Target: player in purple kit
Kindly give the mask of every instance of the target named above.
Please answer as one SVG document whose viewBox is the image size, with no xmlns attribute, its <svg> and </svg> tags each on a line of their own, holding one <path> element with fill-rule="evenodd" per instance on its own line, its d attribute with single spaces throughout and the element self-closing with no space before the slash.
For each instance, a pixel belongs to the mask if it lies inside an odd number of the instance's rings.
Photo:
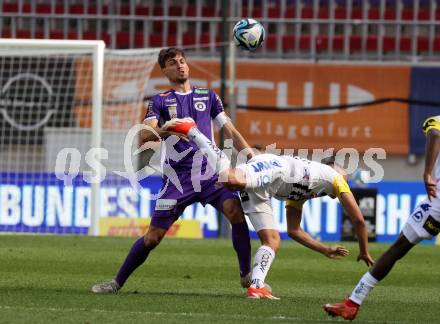
<svg viewBox="0 0 440 324">
<path fill-rule="evenodd" d="M 165 159 L 162 164 L 164 176 L 164 183 L 160 196 L 157 200 L 150 226 L 146 234 L 134 243 L 119 271 L 114 279 L 108 282 L 97 284 L 92 287 L 92 293 L 114 293 L 118 292 L 135 269 L 145 262 L 149 254 L 161 241 L 170 227 L 180 216 L 188 205 L 198 201 L 204 204 L 210 204 L 225 215 L 232 225 L 232 241 L 239 261 L 241 286 L 249 287 L 250 271 L 251 249 L 248 229 L 241 206 L 238 194 L 216 185 L 217 177 L 214 170 L 210 169 L 205 160 L 201 163 L 197 158 L 198 147 L 193 143 L 188 141 L 184 135 L 175 133 L 161 129 L 165 122 L 174 118 L 192 117 L 196 122 L 198 127 L 207 137 L 212 139 L 212 121 L 225 132 L 226 136 L 232 139 L 235 147 L 240 151 L 245 150 L 252 156 L 252 150 L 224 113 L 221 101 L 214 91 L 204 88 L 191 87 L 189 80 L 189 70 L 184 52 L 176 48 L 168 48 L 160 51 L 158 59 L 162 72 L 170 82 L 171 89 L 163 93 L 154 96 L 150 101 L 144 123 L 152 129 L 143 131 L 142 138 L 144 142 L 155 141 L 167 138 L 172 135 L 180 136 L 180 140 L 172 147 L 162 147 L 165 151 Z M 194 172 L 193 164 L 199 168 L 198 172 Z"/>
</svg>

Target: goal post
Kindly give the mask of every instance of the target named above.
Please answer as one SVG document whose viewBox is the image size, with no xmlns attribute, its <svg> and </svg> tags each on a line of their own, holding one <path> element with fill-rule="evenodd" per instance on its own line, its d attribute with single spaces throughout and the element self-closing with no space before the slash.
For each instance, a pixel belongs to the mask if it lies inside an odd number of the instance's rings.
<svg viewBox="0 0 440 324">
<path fill-rule="evenodd" d="M 98 235 L 99 231 L 99 218 L 104 214 L 113 213 L 102 199 L 112 194 L 116 188 L 127 181 L 115 175 L 116 171 L 123 171 L 124 141 L 128 128 L 141 121 L 144 108 L 143 101 L 147 81 L 157 58 L 158 49 L 122 50 L 105 50 L 105 42 L 99 41 L 0 39 L 0 232 L 62 233 Z M 107 155 L 104 159 L 92 149 L 104 149 Z M 97 179 L 104 181 L 88 181 L 86 177 Z"/>
</svg>

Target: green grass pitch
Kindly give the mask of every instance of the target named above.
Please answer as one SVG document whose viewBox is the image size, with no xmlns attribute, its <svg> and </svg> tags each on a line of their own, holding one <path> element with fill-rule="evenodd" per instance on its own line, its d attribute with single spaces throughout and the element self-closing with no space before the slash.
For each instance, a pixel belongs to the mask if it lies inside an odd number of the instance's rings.
<svg viewBox="0 0 440 324">
<path fill-rule="evenodd" d="M 272 286 L 274 294 L 282 299 L 278 301 L 245 299 L 245 290 L 239 286 L 238 267 L 230 240 L 189 240 L 165 239 L 128 281 L 118 295 L 95 295 L 90 292 L 90 287 L 97 282 L 113 277 L 134 240 L 125 238 L 104 238 L 69 236 L 35 236 L 1 235 L 0 240 L 0 323 L 260 323 L 292 322 L 303 323 L 324 323 L 340 322 L 344 320 L 328 317 L 320 307 L 324 302 L 337 302 L 350 293 L 360 277 L 367 269 L 365 265 L 355 261 L 358 250 L 356 244 L 347 244 L 352 254 L 343 260 L 330 260 L 291 241 L 284 241 L 267 280 Z M 419 245 L 406 258 L 398 263 L 390 274 L 372 293 L 363 306 L 355 322 L 362 323 L 440 323 L 440 246 Z M 371 244 L 371 252 L 376 259 L 388 246 L 381 244 Z M 255 241 L 253 245 L 253 253 L 259 244 Z"/>
</svg>

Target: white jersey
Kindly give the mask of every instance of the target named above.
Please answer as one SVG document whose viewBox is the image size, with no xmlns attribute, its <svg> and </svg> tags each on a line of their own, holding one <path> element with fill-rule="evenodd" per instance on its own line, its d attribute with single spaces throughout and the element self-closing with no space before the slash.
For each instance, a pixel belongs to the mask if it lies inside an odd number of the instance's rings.
<svg viewBox="0 0 440 324">
<path fill-rule="evenodd" d="M 268 224 L 266 218 L 270 217 L 273 223 L 273 215 L 270 200 L 272 196 L 281 200 L 287 200 L 287 206 L 300 208 L 305 200 L 317 197 L 328 195 L 333 198 L 339 197 L 342 192 L 350 192 L 348 185 L 342 176 L 330 166 L 297 157 L 285 156 L 279 156 L 271 154 L 262 154 L 254 157 L 245 164 L 237 167 L 245 172 L 247 185 L 245 190 L 241 195 L 244 212 L 249 216 L 254 226 L 255 230 L 271 228 L 274 224 Z M 252 214 L 257 214 L 258 218 L 262 218 L 262 214 L 266 214 L 263 224 L 258 224 L 258 221 L 252 220 L 256 216 Z"/>
</svg>

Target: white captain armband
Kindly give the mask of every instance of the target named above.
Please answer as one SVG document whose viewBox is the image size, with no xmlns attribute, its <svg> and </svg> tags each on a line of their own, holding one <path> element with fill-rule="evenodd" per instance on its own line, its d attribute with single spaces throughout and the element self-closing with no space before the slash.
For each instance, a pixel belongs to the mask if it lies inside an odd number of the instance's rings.
<svg viewBox="0 0 440 324">
<path fill-rule="evenodd" d="M 227 123 L 231 121 L 229 117 L 227 116 L 225 112 L 221 112 L 215 117 L 214 121 L 215 125 L 219 128 L 221 128 Z"/>
</svg>

